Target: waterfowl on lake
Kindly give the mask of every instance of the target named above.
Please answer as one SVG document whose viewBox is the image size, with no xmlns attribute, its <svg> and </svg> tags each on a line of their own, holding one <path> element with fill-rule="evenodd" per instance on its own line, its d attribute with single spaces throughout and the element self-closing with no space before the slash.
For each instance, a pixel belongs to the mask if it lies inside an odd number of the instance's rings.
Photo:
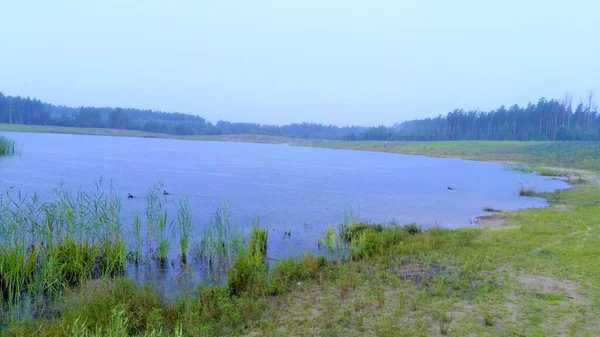
<svg viewBox="0 0 600 337">
<path fill-rule="evenodd" d="M 131 194 L 129 192 L 127 198 L 133 198 L 135 197 Z"/>
<path fill-rule="evenodd" d="M 454 188 L 448 186 L 447 189 L 450 190 L 454 190 Z"/>
<path fill-rule="evenodd" d="M 163 195 L 169 195 L 171 194 L 166 191 L 163 191 Z"/>
</svg>

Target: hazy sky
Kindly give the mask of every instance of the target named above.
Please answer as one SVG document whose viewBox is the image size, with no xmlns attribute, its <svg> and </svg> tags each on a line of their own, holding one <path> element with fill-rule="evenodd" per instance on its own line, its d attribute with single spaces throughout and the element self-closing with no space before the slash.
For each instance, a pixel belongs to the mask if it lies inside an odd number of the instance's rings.
<svg viewBox="0 0 600 337">
<path fill-rule="evenodd" d="M 456 108 L 475 109 L 492 109 L 504 104 L 535 102 L 540 97 L 562 97 L 567 89 L 579 97 L 589 89 L 600 90 L 600 0 L 411 1 L 390 0 L 364 1 L 339 0 L 265 1 L 157 1 L 25 1 L 0 0 L 0 91 L 12 95 L 32 96 L 55 104 L 134 107 L 199 114 L 211 121 L 224 120 L 276 123 L 307 121 L 338 124 L 389 124 L 415 118 L 444 114 Z"/>
</svg>

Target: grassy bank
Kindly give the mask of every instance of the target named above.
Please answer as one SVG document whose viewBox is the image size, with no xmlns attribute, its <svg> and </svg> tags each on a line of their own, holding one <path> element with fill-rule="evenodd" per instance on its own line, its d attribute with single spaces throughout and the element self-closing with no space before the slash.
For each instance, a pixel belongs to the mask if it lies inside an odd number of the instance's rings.
<svg viewBox="0 0 600 337">
<path fill-rule="evenodd" d="M 381 152 L 425 155 L 429 156 L 528 164 L 535 167 L 538 171 L 542 171 L 548 167 L 555 167 L 596 171 L 600 171 L 600 142 L 570 142 L 498 141 L 455 141 L 433 142 L 397 142 L 375 141 L 334 141 L 278 137 L 259 135 L 227 135 L 205 136 L 181 136 L 150 133 L 141 131 L 97 128 L 83 128 L 43 126 L 0 124 L 0 131 L 54 133 L 81 134 L 174 139 L 208 141 L 219 141 L 282 144 L 286 145 Z"/>
</svg>

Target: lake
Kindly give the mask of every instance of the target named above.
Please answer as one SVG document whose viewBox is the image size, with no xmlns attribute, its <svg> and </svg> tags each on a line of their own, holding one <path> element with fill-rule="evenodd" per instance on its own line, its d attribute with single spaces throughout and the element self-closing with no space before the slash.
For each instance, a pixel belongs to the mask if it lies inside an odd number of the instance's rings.
<svg viewBox="0 0 600 337">
<path fill-rule="evenodd" d="M 437 226 L 451 228 L 468 226 L 482 214 L 484 205 L 499 209 L 513 209 L 547 206 L 544 199 L 518 196 L 519 183 L 539 191 L 551 191 L 568 187 L 567 183 L 546 177 L 506 169 L 503 164 L 384 153 L 297 147 L 279 145 L 56 134 L 26 133 L 5 133 L 17 142 L 18 155 L 0 158 L 0 190 L 12 189 L 49 199 L 53 189 L 61 182 L 71 190 L 92 190 L 100 177 L 111 181 L 117 194 L 122 197 L 122 215 L 125 233 L 131 233 L 133 215 L 138 214 L 144 219 L 147 204 L 146 195 L 150 187 L 160 183 L 170 195 L 159 197 L 170 206 L 170 220 L 175 220 L 175 203 L 187 198 L 193 222 L 191 240 L 193 245 L 201 239 L 203 231 L 221 204 L 226 204 L 234 227 L 247 234 L 254 220 L 259 218 L 260 226 L 269 229 L 268 258 L 275 259 L 303 254 L 307 251 L 318 251 L 318 241 L 328 227 L 336 226 L 349 213 L 364 221 L 379 222 L 416 223 L 424 227 Z M 164 289 L 165 293 L 177 294 L 181 285 L 177 264 L 172 271 L 157 273 L 156 265 L 149 264 L 127 270 L 127 275 L 142 282 L 150 281 Z M 192 286 L 204 278 L 201 272 L 183 281 Z M 177 244 L 172 244 L 170 250 L 171 262 L 177 259 Z M 126 198 L 128 193 L 135 195 L 133 199 Z"/>
<path fill-rule="evenodd" d="M 194 232 L 198 237 L 221 203 L 227 203 L 233 223 L 247 229 L 255 218 L 259 218 L 260 225 L 269 229 L 269 255 L 276 257 L 315 248 L 319 237 L 327 227 L 339 223 L 346 212 L 350 211 L 365 221 L 409 223 L 414 222 L 423 226 L 459 227 L 469 225 L 476 217 L 484 214 L 482 207 L 489 206 L 499 209 L 514 209 L 546 206 L 545 199 L 518 196 L 518 184 L 532 187 L 537 191 L 550 191 L 569 187 L 566 183 L 545 177 L 505 169 L 503 164 L 398 154 L 297 147 L 279 145 L 77 135 L 28 133 L 5 133 L 17 142 L 19 151 L 16 156 L 0 158 L 0 189 L 12 188 L 44 197 L 61 181 L 69 188 L 93 189 L 97 179 L 111 180 L 117 193 L 123 196 L 123 209 L 125 216 L 136 213 L 143 214 L 146 204 L 144 198 L 126 199 L 127 193 L 143 198 L 151 186 L 161 182 L 171 195 L 163 197 L 170 201 L 188 198 L 194 223 Z M 285 231 L 291 231 L 291 236 L 283 240 Z"/>
</svg>

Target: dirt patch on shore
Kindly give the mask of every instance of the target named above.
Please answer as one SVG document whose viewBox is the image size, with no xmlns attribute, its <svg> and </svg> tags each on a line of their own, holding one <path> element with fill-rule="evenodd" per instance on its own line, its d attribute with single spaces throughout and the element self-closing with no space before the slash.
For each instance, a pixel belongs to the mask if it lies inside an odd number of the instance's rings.
<svg viewBox="0 0 600 337">
<path fill-rule="evenodd" d="M 387 271 L 392 273 L 398 276 L 402 279 L 411 281 L 416 284 L 419 284 L 423 282 L 432 280 L 438 274 L 446 272 L 442 266 L 436 264 L 430 265 L 426 265 L 421 264 L 417 265 L 413 265 L 400 267 L 390 267 L 386 268 Z"/>
<path fill-rule="evenodd" d="M 525 274 L 517 275 L 517 280 L 527 289 L 534 292 L 544 294 L 560 294 L 572 299 L 576 299 L 580 300 L 583 298 L 580 285 L 573 281 L 566 279 L 560 279 L 549 276 Z"/>
<path fill-rule="evenodd" d="M 498 212 L 497 214 L 481 216 L 476 218 L 474 225 L 479 228 L 503 229 L 508 229 L 517 228 L 517 226 L 510 226 L 505 216 Z"/>
</svg>

